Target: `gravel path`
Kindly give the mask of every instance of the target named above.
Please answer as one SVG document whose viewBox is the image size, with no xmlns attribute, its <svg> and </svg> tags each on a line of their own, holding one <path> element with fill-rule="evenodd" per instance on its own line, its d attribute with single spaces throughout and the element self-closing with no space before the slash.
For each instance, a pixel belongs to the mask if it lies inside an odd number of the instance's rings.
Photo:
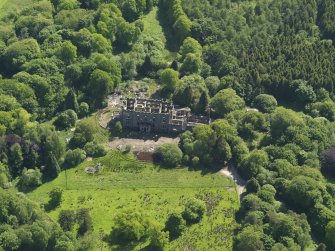
<svg viewBox="0 0 335 251">
<path fill-rule="evenodd" d="M 237 191 L 240 198 L 244 190 L 246 183 L 246 182 L 238 173 L 236 169 L 233 165 L 231 165 L 227 168 L 228 167 L 221 169 L 218 173 L 220 174 L 228 177 L 235 181 L 237 185 Z"/>
</svg>

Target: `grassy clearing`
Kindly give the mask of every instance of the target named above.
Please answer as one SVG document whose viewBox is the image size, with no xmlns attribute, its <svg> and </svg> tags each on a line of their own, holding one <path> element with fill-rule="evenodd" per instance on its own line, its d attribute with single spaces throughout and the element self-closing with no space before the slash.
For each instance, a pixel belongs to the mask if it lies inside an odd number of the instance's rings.
<svg viewBox="0 0 335 251">
<path fill-rule="evenodd" d="M 101 127 L 99 124 L 97 117 L 97 113 L 93 113 L 87 117 L 81 119 L 76 122 L 85 121 L 89 122 L 92 126 L 94 130 L 94 140 L 99 143 L 103 144 L 108 142 L 110 139 L 110 131 Z M 66 130 L 59 131 L 59 135 L 60 137 L 64 142 L 72 138 L 74 133 L 74 132 L 75 127 L 70 129 L 65 131 Z M 51 126 L 56 118 L 57 117 L 55 117 L 50 120 L 46 122 L 43 123 L 44 125 Z"/>
<path fill-rule="evenodd" d="M 216 174 L 209 174 L 203 175 L 201 171 L 190 171 L 186 168 L 170 169 L 162 169 L 149 163 L 140 162 L 130 155 L 125 155 L 119 152 L 114 152 L 104 157 L 85 162 L 77 167 L 67 171 L 68 186 L 67 190 L 108 190 L 120 188 L 125 189 L 150 188 L 210 188 L 235 187 L 231 180 Z M 55 186 L 66 188 L 66 179 L 65 172 L 62 172 L 57 179 L 44 185 L 40 188 L 50 190 Z M 104 168 L 99 174 L 89 175 L 85 173 L 85 167 L 93 166 L 97 163 L 102 163 Z M 39 188 L 34 193 L 39 192 Z"/>
<path fill-rule="evenodd" d="M 158 18 L 158 7 L 154 7 L 153 10 L 143 17 L 142 20 L 144 24 L 144 29 L 142 35 L 143 36 L 157 37 L 158 38 L 165 44 L 166 48 L 164 52 L 163 52 L 165 56 L 168 61 L 172 61 L 176 58 L 176 53 L 172 52 L 167 49 L 167 39 L 165 35 L 164 30 Z"/>
<path fill-rule="evenodd" d="M 142 20 L 144 24 L 144 29 L 142 35 L 148 35 L 154 37 L 158 37 L 162 42 L 166 43 L 166 39 L 164 33 L 163 28 L 160 24 L 157 18 L 158 7 L 154 7 L 152 11 L 151 11 L 146 15 L 142 18 Z"/>
<path fill-rule="evenodd" d="M 184 250 L 191 245 L 196 246 L 198 250 L 211 250 L 210 246 L 215 250 L 231 250 L 233 231 L 235 226 L 234 221 L 234 212 L 238 207 L 238 200 L 233 182 L 229 179 L 216 174 L 204 174 L 199 171 L 190 171 L 186 168 L 173 169 L 169 170 L 160 168 L 152 164 L 139 162 L 132 156 L 114 152 L 104 157 L 86 162 L 73 169 L 61 173 L 57 179 L 40 187 L 27 196 L 40 203 L 46 203 L 48 199 L 48 193 L 53 187 L 58 186 L 64 188 L 63 200 L 61 206 L 48 214 L 53 220 L 57 220 L 60 210 L 67 209 L 89 208 L 93 219 L 95 233 L 98 234 L 101 229 L 107 235 L 112 228 L 115 215 L 121 210 L 126 209 L 136 210 L 141 209 L 162 224 L 164 223 L 168 214 L 174 211 L 182 211 L 185 200 L 196 197 L 207 201 L 211 209 L 214 201 L 215 206 L 200 223 L 189 227 L 183 236 L 169 244 L 168 250 Z M 99 174 L 89 175 L 84 172 L 85 168 L 94 165 L 99 162 L 103 164 L 104 168 Z M 131 249 L 139 250 L 147 244 L 143 244 Z M 104 243 L 106 250 L 111 249 Z M 66 175 L 67 177 L 67 190 L 66 187 Z"/>
<path fill-rule="evenodd" d="M 94 128 L 95 133 L 94 134 L 94 139 L 96 142 L 103 143 L 107 143 L 109 140 L 110 134 L 109 130 L 102 128 L 99 124 L 98 120 L 96 116 L 96 114 L 91 115 L 91 116 L 81 120 L 85 120 L 91 122 L 91 123 Z"/>
<path fill-rule="evenodd" d="M 94 113 L 89 116 L 84 118 L 77 121 L 77 123 L 83 122 L 87 122 L 88 123 L 93 127 L 94 133 L 94 141 L 95 141 L 101 144 L 106 143 L 109 141 L 110 137 L 110 133 L 108 129 L 105 129 L 100 126 L 99 123 L 98 117 L 99 115 L 98 113 Z M 70 129 L 69 131 L 66 132 L 67 136 L 71 136 L 73 134 Z"/>
</svg>

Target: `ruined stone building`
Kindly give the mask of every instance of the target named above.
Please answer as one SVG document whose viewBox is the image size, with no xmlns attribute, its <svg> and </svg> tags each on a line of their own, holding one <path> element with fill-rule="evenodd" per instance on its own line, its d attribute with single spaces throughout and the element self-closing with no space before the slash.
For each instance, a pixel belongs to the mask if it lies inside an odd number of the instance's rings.
<svg viewBox="0 0 335 251">
<path fill-rule="evenodd" d="M 191 114 L 191 110 L 188 108 L 184 108 L 176 109 L 172 103 L 167 101 L 150 99 L 130 98 L 123 101 L 123 106 L 121 114 L 121 121 L 124 128 L 148 133 L 152 132 L 169 133 L 179 133 L 191 128 L 200 123 L 208 123 L 207 117 L 196 117 Z"/>
</svg>

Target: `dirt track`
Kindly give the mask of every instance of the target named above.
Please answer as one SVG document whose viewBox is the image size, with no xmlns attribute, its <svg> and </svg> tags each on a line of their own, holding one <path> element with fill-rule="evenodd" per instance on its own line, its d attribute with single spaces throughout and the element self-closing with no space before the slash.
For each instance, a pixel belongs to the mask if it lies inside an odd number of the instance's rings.
<svg viewBox="0 0 335 251">
<path fill-rule="evenodd" d="M 235 182 L 237 186 L 237 191 L 240 199 L 246 184 L 246 182 L 237 172 L 236 168 L 232 166 L 228 167 L 230 168 L 225 168 L 220 170 L 218 173 L 220 174 L 228 177 L 235 181 Z"/>
</svg>

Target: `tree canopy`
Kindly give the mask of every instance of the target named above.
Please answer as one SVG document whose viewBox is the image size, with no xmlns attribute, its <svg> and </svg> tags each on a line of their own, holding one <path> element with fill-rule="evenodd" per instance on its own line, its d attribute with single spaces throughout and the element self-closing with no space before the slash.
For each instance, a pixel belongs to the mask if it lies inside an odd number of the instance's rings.
<svg viewBox="0 0 335 251">
<path fill-rule="evenodd" d="M 172 168 L 183 165 L 206 172 L 216 172 L 218 167 L 228 166 L 235 169 L 246 182 L 246 190 L 237 213 L 240 226 L 234 237 L 234 250 L 305 250 L 312 243 L 310 231 L 320 244 L 317 250 L 334 249 L 335 191 L 332 179 L 335 173 L 335 101 L 334 89 L 335 77 L 335 4 L 333 0 L 271 0 L 267 1 L 221 0 L 204 1 L 198 0 L 40 0 L 4 14 L 0 21 L 0 217 L 0 250 L 90 250 L 83 245 L 93 230 L 93 223 L 88 210 L 64 211 L 59 215 L 60 227 L 49 220 L 44 213 L 20 195 L 15 196 L 5 189 L 27 192 L 58 176 L 62 169 L 75 167 L 87 157 L 97 158 L 107 154 L 100 137 L 109 138 L 125 135 L 121 122 L 111 122 L 112 132 L 100 128 L 95 116 L 108 106 L 112 92 L 121 93 L 124 97 L 133 96 L 145 89 L 152 98 L 166 99 L 177 107 L 190 107 L 192 115 L 211 117 L 211 124 L 188 125 L 189 130 L 181 134 L 179 144 L 163 144 L 157 150 L 161 164 Z M 169 212 L 166 218 L 165 229 L 142 211 L 135 210 L 118 214 L 107 239 L 122 246 L 143 240 L 153 249 L 163 249 L 168 242 L 180 236 L 190 224 L 202 224 L 208 204 L 197 198 L 186 202 L 182 212 Z M 56 188 L 50 194 L 50 204 L 44 206 L 48 211 L 62 203 L 62 191 Z M 128 147 L 124 154 L 131 154 Z"/>
</svg>

